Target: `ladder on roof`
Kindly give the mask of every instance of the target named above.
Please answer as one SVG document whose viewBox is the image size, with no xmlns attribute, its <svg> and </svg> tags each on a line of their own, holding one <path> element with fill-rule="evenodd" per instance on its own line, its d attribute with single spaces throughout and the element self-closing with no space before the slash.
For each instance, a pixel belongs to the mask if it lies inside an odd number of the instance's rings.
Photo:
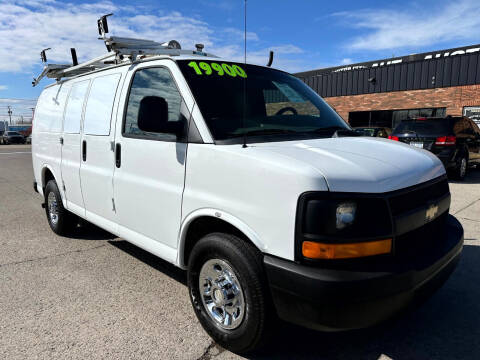
<svg viewBox="0 0 480 360">
<path fill-rule="evenodd" d="M 71 48 L 72 54 L 73 64 L 47 64 L 46 52 L 49 48 L 42 50 L 41 55 L 42 62 L 46 64 L 40 75 L 33 79 L 32 85 L 36 87 L 43 77 L 53 78 L 59 81 L 63 78 L 80 75 L 113 65 L 128 61 L 133 62 L 140 60 L 148 56 L 167 55 L 165 56 L 194 55 L 216 57 L 215 55 L 203 52 L 203 44 L 196 44 L 196 50 L 182 50 L 180 44 L 175 40 L 161 43 L 150 40 L 120 37 L 114 36 L 107 37 L 108 29 L 107 17 L 114 14 L 108 14 L 101 17 L 97 20 L 98 29 L 100 37 L 99 40 L 103 40 L 106 46 L 108 53 L 77 65 L 75 49 Z"/>
</svg>

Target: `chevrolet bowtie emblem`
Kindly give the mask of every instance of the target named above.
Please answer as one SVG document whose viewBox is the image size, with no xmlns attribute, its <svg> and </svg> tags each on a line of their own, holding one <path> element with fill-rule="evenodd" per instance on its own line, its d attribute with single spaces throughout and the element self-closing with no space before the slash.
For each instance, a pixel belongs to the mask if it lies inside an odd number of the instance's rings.
<svg viewBox="0 0 480 360">
<path fill-rule="evenodd" d="M 438 212 L 438 206 L 433 204 L 429 206 L 430 207 L 426 210 L 425 217 L 426 221 L 430 221 L 434 219 L 436 216 Z"/>
</svg>

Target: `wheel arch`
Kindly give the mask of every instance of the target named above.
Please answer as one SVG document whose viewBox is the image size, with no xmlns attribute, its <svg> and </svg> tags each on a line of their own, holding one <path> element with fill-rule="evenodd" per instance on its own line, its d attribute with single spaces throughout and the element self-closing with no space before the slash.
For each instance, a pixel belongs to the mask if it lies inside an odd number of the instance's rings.
<svg viewBox="0 0 480 360">
<path fill-rule="evenodd" d="M 55 181 L 58 187 L 62 200 L 64 207 L 66 206 L 65 199 L 65 195 L 63 191 L 62 183 L 59 180 L 52 168 L 48 164 L 44 164 L 42 168 L 41 173 L 41 186 L 42 194 L 45 195 L 45 188 L 48 182 L 48 181 L 53 180 Z"/>
<path fill-rule="evenodd" d="M 181 268 L 186 269 L 188 264 L 188 259 L 191 251 L 196 242 L 209 233 L 220 232 L 226 232 L 235 235 L 252 244 L 261 252 L 265 252 L 265 247 L 259 236 L 245 223 L 232 215 L 217 209 L 200 209 L 189 214 L 182 223 L 179 233 L 177 263 Z"/>
</svg>

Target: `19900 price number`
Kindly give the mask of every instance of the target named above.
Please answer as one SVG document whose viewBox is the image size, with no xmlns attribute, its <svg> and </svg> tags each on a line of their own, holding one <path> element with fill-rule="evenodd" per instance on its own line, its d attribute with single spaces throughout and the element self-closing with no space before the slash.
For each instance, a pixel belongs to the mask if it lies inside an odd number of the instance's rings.
<svg viewBox="0 0 480 360">
<path fill-rule="evenodd" d="M 244 78 L 248 77 L 247 76 L 246 72 L 239 66 L 235 64 L 230 65 L 225 63 L 221 63 L 221 64 L 213 62 L 212 63 L 202 62 L 197 63 L 196 61 L 192 61 L 188 63 L 189 67 L 193 68 L 197 75 L 210 75 L 215 74 L 221 76 L 225 74 L 230 75 L 228 76 L 234 77 L 238 76 Z"/>
</svg>

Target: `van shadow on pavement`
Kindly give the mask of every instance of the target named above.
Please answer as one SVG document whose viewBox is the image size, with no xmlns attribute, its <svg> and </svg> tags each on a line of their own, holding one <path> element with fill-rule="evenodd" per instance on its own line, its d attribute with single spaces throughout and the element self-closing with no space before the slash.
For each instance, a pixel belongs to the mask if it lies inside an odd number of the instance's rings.
<svg viewBox="0 0 480 360">
<path fill-rule="evenodd" d="M 109 241 L 110 244 L 134 257 L 153 268 L 161 272 L 175 280 L 180 283 L 186 286 L 187 282 L 186 271 L 183 270 L 136 246 L 124 240 L 117 241 Z"/>
<path fill-rule="evenodd" d="M 116 238 L 116 236 L 100 228 L 95 225 L 81 219 L 80 218 L 77 225 L 69 235 L 70 238 L 82 240 L 110 240 Z"/>
<path fill-rule="evenodd" d="M 465 245 L 460 263 L 447 282 L 429 299 L 419 307 L 411 310 L 402 315 L 375 328 L 341 333 L 322 333 L 283 323 L 275 332 L 273 342 L 260 355 L 249 357 L 254 359 L 378 359 L 382 353 L 393 359 L 480 359 L 480 247 Z M 186 286 L 186 272 L 125 241 L 121 240 L 109 243 Z"/>
</svg>

